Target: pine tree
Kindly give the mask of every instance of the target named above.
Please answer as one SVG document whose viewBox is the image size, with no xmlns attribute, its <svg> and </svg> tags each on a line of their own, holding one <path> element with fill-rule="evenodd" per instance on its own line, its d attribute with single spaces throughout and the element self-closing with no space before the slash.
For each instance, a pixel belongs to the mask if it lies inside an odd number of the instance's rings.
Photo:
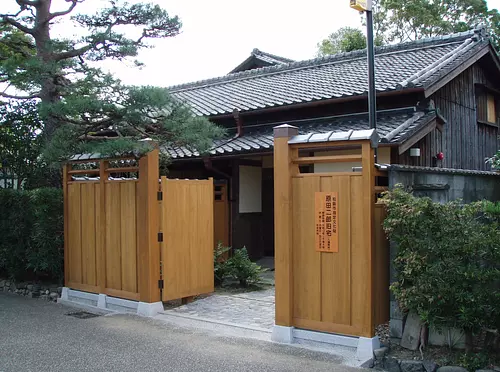
<svg viewBox="0 0 500 372">
<path fill-rule="evenodd" d="M 101 1 L 106 4 L 92 15 L 76 13 L 80 4 L 87 0 L 66 0 L 67 9 L 54 12 L 52 0 L 4 0 L 1 5 L 5 9 L 9 4 L 14 11 L 0 14 L 0 82 L 7 86 L 0 90 L 0 103 L 15 100 L 37 103 L 37 113 L 43 125 L 41 133 L 46 148 L 45 155 L 49 161 L 65 159 L 75 153 L 91 151 L 107 155 L 129 152 L 142 153 L 151 149 L 153 143 L 160 145 L 188 145 L 203 151 L 211 145 L 212 139 L 222 134 L 222 130 L 204 118 L 194 116 L 188 106 L 172 98 L 166 89 L 148 86 L 128 86 L 98 67 L 98 62 L 110 59 L 121 61 L 132 61 L 138 66 L 142 65 L 136 59 L 140 50 L 150 47 L 149 40 L 177 36 L 181 27 L 181 21 L 157 5 L 141 3 L 131 4 L 117 0 Z M 81 28 L 83 36 L 77 40 L 53 37 L 53 25 L 61 19 L 68 25 L 72 23 Z M 153 141 L 140 141 L 147 138 Z"/>
</svg>

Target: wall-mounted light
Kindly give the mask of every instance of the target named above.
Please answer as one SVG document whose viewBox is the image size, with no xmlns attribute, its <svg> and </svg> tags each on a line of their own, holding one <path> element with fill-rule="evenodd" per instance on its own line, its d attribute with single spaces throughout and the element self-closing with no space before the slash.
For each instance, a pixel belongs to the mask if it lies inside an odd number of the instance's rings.
<svg viewBox="0 0 500 372">
<path fill-rule="evenodd" d="M 420 157 L 421 153 L 420 148 L 410 148 L 410 156 L 413 157 Z"/>
</svg>

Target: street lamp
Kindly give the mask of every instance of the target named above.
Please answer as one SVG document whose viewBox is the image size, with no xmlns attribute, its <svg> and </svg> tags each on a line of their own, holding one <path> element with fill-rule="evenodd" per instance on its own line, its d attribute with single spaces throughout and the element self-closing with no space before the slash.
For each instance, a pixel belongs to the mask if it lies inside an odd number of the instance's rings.
<svg viewBox="0 0 500 372">
<path fill-rule="evenodd" d="M 367 20 L 367 44 L 368 66 L 368 95 L 369 117 L 369 122 L 370 128 L 376 129 L 376 102 L 375 79 L 374 54 L 374 46 L 373 23 L 372 0 L 350 0 L 350 7 L 357 10 L 360 12 L 365 12 Z"/>
</svg>

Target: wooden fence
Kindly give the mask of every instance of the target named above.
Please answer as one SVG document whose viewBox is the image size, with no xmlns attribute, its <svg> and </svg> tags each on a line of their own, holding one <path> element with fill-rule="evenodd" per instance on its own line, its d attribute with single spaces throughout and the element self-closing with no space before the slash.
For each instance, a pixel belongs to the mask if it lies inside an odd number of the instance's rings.
<svg viewBox="0 0 500 372">
<path fill-rule="evenodd" d="M 288 142 L 297 133 L 296 128 L 286 126 L 275 128 L 275 217 L 276 321 L 277 325 L 350 335 L 369 337 L 374 336 L 375 326 L 388 320 L 389 310 L 388 245 L 381 227 L 384 210 L 382 206 L 376 204 L 375 194 L 382 189 L 375 184 L 376 177 L 388 176 L 375 168 L 374 153 L 370 139 L 352 141 L 308 142 L 307 136 Z M 299 166 L 339 162 L 359 162 L 362 168 L 359 172 L 301 173 Z M 359 152 L 349 155 L 308 156 L 312 152 L 348 148 Z"/>
<path fill-rule="evenodd" d="M 143 157 L 134 166 L 134 160 L 120 159 L 90 159 L 73 161 L 64 167 L 65 233 L 65 285 L 69 288 L 149 303 L 161 301 L 160 288 L 164 291 L 163 299 L 180 298 L 213 291 L 213 180 L 195 181 L 159 179 L 158 151 L 154 150 Z M 109 177 L 111 175 L 128 175 L 126 179 Z M 168 262 L 161 273 L 162 258 Z"/>
</svg>

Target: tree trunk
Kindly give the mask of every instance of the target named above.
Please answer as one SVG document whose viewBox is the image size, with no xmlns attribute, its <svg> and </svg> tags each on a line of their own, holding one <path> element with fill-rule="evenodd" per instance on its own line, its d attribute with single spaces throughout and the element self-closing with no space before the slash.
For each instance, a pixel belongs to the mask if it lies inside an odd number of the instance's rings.
<svg viewBox="0 0 500 372">
<path fill-rule="evenodd" d="M 58 71 L 54 59 L 54 52 L 52 49 L 52 41 L 50 33 L 50 24 L 49 20 L 51 4 L 52 0 L 40 0 L 39 5 L 36 6 L 35 29 L 34 36 L 37 54 L 37 56 L 42 63 L 44 70 L 42 74 L 42 79 L 40 97 L 42 104 L 48 105 L 56 103 L 60 101 L 60 97 L 56 82 Z M 57 118 L 49 114 L 44 120 L 43 136 L 47 142 L 51 140 L 56 129 L 59 124 Z"/>
</svg>

